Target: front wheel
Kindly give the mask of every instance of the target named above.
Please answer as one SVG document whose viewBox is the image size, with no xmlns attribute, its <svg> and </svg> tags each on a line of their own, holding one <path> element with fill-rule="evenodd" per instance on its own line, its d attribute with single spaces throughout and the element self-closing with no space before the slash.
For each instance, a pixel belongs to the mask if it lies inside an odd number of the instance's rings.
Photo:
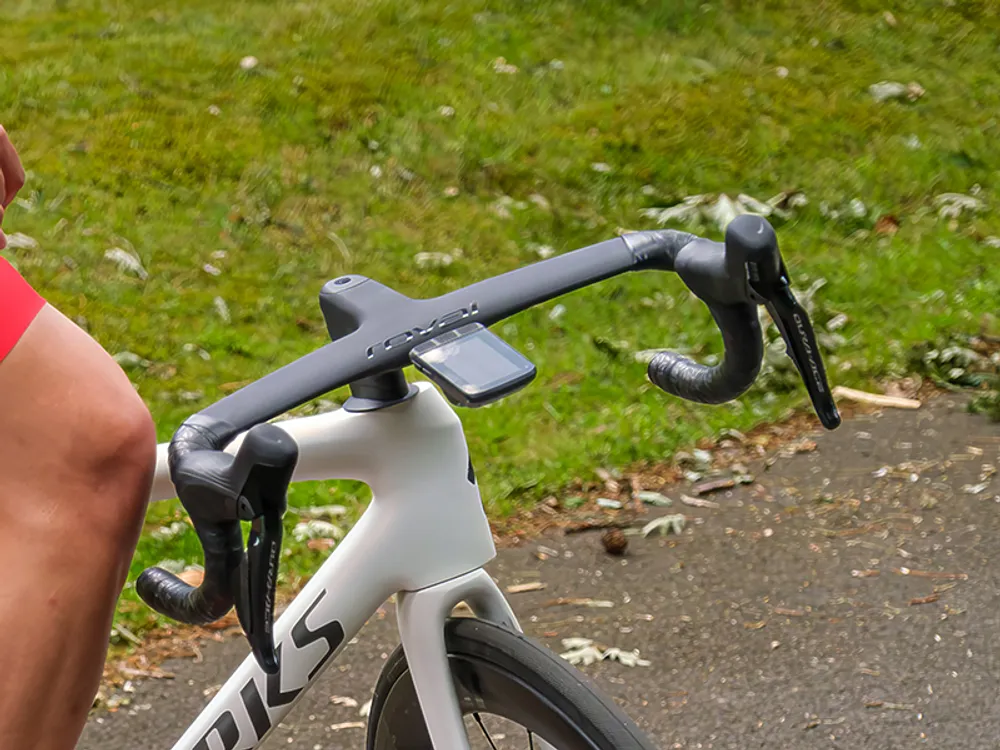
<svg viewBox="0 0 1000 750">
<path fill-rule="evenodd" d="M 656 750 L 654 746 L 611 699 L 599 693 L 590 680 L 557 656 L 524 636 L 483 621 L 470 618 L 456 618 L 446 621 L 445 636 L 452 675 L 473 750 L 526 748 L 530 750 L 546 747 L 543 740 L 558 750 Z M 402 647 L 397 647 L 384 667 L 375 688 L 370 714 L 367 750 L 433 750 Z"/>
</svg>

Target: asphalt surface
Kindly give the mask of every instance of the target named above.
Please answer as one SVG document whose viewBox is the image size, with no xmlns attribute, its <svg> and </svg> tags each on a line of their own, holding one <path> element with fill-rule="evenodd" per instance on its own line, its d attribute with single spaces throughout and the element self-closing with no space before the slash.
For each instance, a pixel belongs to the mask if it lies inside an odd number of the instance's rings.
<svg viewBox="0 0 1000 750">
<path fill-rule="evenodd" d="M 560 638 L 579 636 L 640 653 L 652 666 L 628 667 L 610 660 L 583 668 L 664 748 L 915 748 L 995 748 L 1000 740 L 1000 645 L 1000 475 L 986 476 L 1000 464 L 1000 425 L 965 413 L 962 400 L 943 396 L 914 411 L 892 411 L 855 417 L 834 433 L 813 436 L 817 449 L 748 465 L 757 481 L 708 496 L 720 508 L 695 508 L 677 503 L 684 486 L 663 488 L 690 520 L 681 536 L 630 537 L 630 552 L 623 560 L 606 555 L 595 533 L 545 537 L 502 552 L 489 570 L 504 586 L 538 581 L 545 590 L 509 595 L 526 631 L 561 652 Z M 177 679 L 139 682 L 127 706 L 91 719 L 78 750 L 169 748 L 247 651 L 240 638 L 202 646 L 203 662 L 177 661 L 164 665 Z M 366 703 L 383 661 L 397 642 L 391 604 L 385 605 L 264 747 L 362 748 L 364 734 L 357 708 L 332 702 L 335 695 Z M 612 601 L 612 608 L 552 603 L 559 597 Z M 538 560 L 539 544 L 558 551 L 560 556 Z"/>
</svg>

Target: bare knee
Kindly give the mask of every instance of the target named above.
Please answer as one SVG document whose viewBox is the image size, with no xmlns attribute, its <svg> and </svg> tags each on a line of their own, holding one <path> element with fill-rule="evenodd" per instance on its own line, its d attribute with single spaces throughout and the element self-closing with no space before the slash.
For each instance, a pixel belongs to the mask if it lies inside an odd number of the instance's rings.
<svg viewBox="0 0 1000 750">
<path fill-rule="evenodd" d="M 131 533 L 144 514 L 156 461 L 156 435 L 153 421 L 148 410 L 134 391 L 124 392 L 93 416 L 90 428 L 85 431 L 93 439 L 81 454 L 79 466 L 85 481 L 89 482 L 96 499 L 93 522 L 100 524 L 113 533 Z"/>
<path fill-rule="evenodd" d="M 88 375 L 90 387 L 96 398 L 83 409 L 75 413 L 69 428 L 74 438 L 64 444 L 65 452 L 62 457 L 68 471 L 75 473 L 81 499 L 86 498 L 86 505 L 79 509 L 86 514 L 87 528 L 111 541 L 120 542 L 131 553 L 145 512 L 156 459 L 156 434 L 152 417 L 142 400 L 113 360 L 108 356 L 104 361 L 97 361 Z"/>
<path fill-rule="evenodd" d="M 111 543 L 120 539 L 130 552 L 142 518 L 155 464 L 156 439 L 152 419 L 138 394 L 117 364 L 95 341 L 52 308 L 44 308 L 0 367 L 0 424 L 6 450 L 0 452 L 0 473 L 10 494 L 20 491 L 35 499 L 35 507 L 22 510 L 25 523 L 45 521 L 54 532 L 62 525 L 75 525 Z"/>
</svg>

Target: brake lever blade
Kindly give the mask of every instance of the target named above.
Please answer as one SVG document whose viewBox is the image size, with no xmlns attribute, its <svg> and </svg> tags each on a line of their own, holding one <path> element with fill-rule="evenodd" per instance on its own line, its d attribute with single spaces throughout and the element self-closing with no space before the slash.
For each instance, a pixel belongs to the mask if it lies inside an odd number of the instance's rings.
<svg viewBox="0 0 1000 750">
<path fill-rule="evenodd" d="M 266 674 L 276 674 L 280 668 L 273 638 L 274 604 L 283 531 L 281 513 L 267 513 L 254 519 L 251 525 L 244 565 L 241 569 L 240 595 L 238 599 L 238 615 L 257 662 Z"/>
<path fill-rule="evenodd" d="M 786 351 L 795 364 L 805 385 L 816 413 L 825 428 L 831 430 L 841 425 L 841 417 L 830 391 L 824 367 L 813 328 L 806 312 L 797 301 L 783 275 L 782 281 L 772 286 L 763 297 L 767 309 L 786 344 Z"/>
<path fill-rule="evenodd" d="M 794 297 L 790 287 L 789 276 L 781 258 L 774 229 L 765 218 L 747 214 L 735 218 L 727 227 L 725 241 L 727 253 L 735 250 L 739 257 L 745 259 L 747 290 L 752 301 L 765 305 L 786 344 L 786 351 L 795 364 L 806 387 L 815 411 L 825 428 L 834 429 L 840 425 L 841 419 L 830 391 L 815 335 L 807 314 Z"/>
</svg>

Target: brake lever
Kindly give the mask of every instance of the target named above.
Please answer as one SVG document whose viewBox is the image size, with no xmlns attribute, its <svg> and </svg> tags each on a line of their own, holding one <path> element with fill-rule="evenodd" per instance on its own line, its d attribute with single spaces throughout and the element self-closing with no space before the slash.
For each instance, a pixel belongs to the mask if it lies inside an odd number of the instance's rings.
<svg viewBox="0 0 1000 750">
<path fill-rule="evenodd" d="M 273 637 L 274 603 L 283 529 L 281 513 L 267 513 L 253 520 L 247 544 L 247 549 L 239 570 L 240 581 L 237 587 L 236 606 L 238 616 L 255 658 L 265 673 L 274 675 L 280 669 Z"/>
<path fill-rule="evenodd" d="M 772 286 L 764 304 L 786 344 L 786 351 L 795 364 L 803 380 L 817 415 L 825 428 L 831 430 L 841 425 L 841 418 L 830 390 L 813 328 L 806 312 L 795 298 L 787 281 L 783 285 Z"/>
<path fill-rule="evenodd" d="M 764 304 L 786 344 L 786 352 L 796 365 L 817 415 L 825 428 L 832 430 L 841 425 L 841 418 L 830 390 L 815 334 L 807 313 L 792 293 L 788 274 L 780 254 L 775 233 L 769 222 L 759 216 L 743 215 L 733 220 L 727 228 L 725 240 L 727 247 L 742 251 L 746 264 L 749 288 L 752 296 L 758 304 Z"/>
<path fill-rule="evenodd" d="M 247 546 L 237 573 L 238 580 L 233 582 L 237 615 L 258 664 L 266 674 L 276 674 L 280 667 L 273 636 L 274 604 L 283 532 L 282 518 L 287 507 L 287 492 L 298 457 L 297 445 L 284 431 L 274 425 L 259 425 L 250 432 L 245 440 L 255 440 L 253 450 L 247 452 L 255 463 L 248 473 L 238 503 L 238 512 L 240 519 L 251 523 Z"/>
</svg>

